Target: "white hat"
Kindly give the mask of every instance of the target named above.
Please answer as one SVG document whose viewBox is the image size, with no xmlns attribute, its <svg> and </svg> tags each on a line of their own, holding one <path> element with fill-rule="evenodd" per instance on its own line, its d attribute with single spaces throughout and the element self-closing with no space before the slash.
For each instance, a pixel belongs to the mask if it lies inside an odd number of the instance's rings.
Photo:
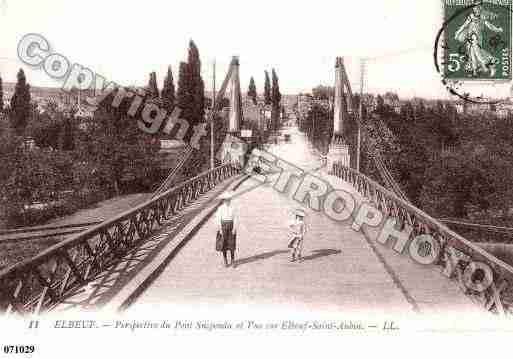
<svg viewBox="0 0 513 359">
<path fill-rule="evenodd" d="M 300 209 L 296 209 L 295 211 L 295 215 L 298 216 L 302 217 L 306 217 L 306 212 L 305 214 L 304 210 Z"/>
</svg>

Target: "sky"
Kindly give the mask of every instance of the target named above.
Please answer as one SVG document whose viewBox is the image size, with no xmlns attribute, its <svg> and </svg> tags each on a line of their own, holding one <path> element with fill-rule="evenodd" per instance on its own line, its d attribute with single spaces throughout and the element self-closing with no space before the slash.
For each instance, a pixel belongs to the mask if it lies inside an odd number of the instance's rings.
<svg viewBox="0 0 513 359">
<path fill-rule="evenodd" d="M 263 90 L 264 70 L 275 68 L 280 80 L 281 92 L 287 94 L 309 91 L 318 84 L 332 85 L 334 81 L 334 67 L 336 55 L 344 57 L 349 77 L 354 89 L 359 90 L 360 58 L 378 57 L 368 62 L 365 91 L 373 93 L 395 91 L 402 97 L 448 98 L 433 64 L 433 51 L 436 34 L 442 23 L 441 0 L 373 0 L 361 1 L 339 0 L 293 1 L 271 0 L 247 1 L 224 0 L 208 1 L 189 0 L 185 1 L 153 0 L 140 1 L 94 0 L 83 1 L 47 0 L 0 0 L 0 74 L 5 82 L 14 82 L 18 68 L 23 67 L 31 84 L 37 86 L 61 86 L 60 82 L 52 81 L 41 69 L 31 69 L 17 60 L 16 49 L 19 41 L 26 33 L 39 33 L 49 40 L 53 51 L 63 54 L 71 61 L 87 66 L 111 80 L 121 84 L 143 86 L 148 82 L 149 72 L 156 71 L 160 87 L 168 65 L 172 66 L 176 83 L 179 63 L 186 60 L 189 39 L 193 39 L 199 48 L 202 64 L 202 70 L 207 89 L 211 88 L 212 64 L 215 59 L 218 88 L 225 75 L 232 55 L 240 56 L 241 89 L 246 92 L 250 76 L 254 76 L 258 93 Z"/>
</svg>

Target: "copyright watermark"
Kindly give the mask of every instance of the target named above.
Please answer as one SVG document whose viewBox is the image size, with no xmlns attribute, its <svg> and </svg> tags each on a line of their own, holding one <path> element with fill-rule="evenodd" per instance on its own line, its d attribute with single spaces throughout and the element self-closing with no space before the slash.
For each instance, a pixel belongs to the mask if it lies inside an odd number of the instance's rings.
<svg viewBox="0 0 513 359">
<path fill-rule="evenodd" d="M 142 117 L 137 119 L 138 128 L 142 131 L 149 134 L 156 134 L 166 120 L 163 132 L 169 135 L 177 125 L 178 127 L 174 138 L 182 143 L 191 126 L 188 121 L 180 117 L 182 109 L 175 107 L 171 113 L 154 103 L 147 101 L 140 95 L 134 91 L 128 90 L 85 66 L 71 61 L 63 55 L 52 51 L 49 42 L 43 35 L 32 33 L 24 36 L 18 44 L 17 52 L 20 60 L 30 66 L 43 69 L 48 76 L 63 83 L 62 90 L 69 93 L 72 89 L 85 90 L 99 90 L 101 94 L 95 97 L 87 97 L 85 102 L 94 107 L 98 107 L 110 95 L 114 95 L 110 106 L 117 109 L 123 101 L 130 100 L 130 105 L 127 111 L 128 116 L 133 117 L 140 112 Z M 207 123 L 202 122 L 193 126 L 189 144 L 196 149 L 200 148 L 199 143 L 201 138 L 207 135 Z"/>
</svg>

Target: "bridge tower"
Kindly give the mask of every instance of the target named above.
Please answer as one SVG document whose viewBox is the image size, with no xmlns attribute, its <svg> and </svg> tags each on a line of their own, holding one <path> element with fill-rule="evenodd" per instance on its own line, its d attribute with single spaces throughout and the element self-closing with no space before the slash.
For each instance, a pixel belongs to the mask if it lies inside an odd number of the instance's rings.
<svg viewBox="0 0 513 359">
<path fill-rule="evenodd" d="M 328 150 L 327 161 L 328 169 L 331 170 L 332 166 L 335 162 L 339 162 L 348 167 L 350 166 L 350 162 L 349 147 L 346 140 L 345 129 L 344 127 L 348 117 L 347 110 L 344 101 L 344 85 L 348 86 L 348 93 L 346 97 L 351 97 L 351 91 L 347 77 L 342 57 L 337 57 L 335 67 L 335 79 L 334 110 L 334 131 L 332 140 Z"/>
<path fill-rule="evenodd" d="M 228 86 L 231 88 L 230 96 L 230 106 L 228 116 L 228 133 L 223 143 L 221 151 L 221 162 L 231 162 L 239 166 L 243 167 L 247 146 L 245 142 L 240 139 L 240 129 L 243 116 L 239 72 L 239 57 L 233 55 L 228 74 L 222 87 L 223 94 Z M 221 96 L 218 101 L 222 100 Z"/>
<path fill-rule="evenodd" d="M 241 94 L 239 72 L 239 59 L 237 55 L 232 58 L 231 65 L 232 69 L 230 81 L 231 93 L 230 100 L 229 123 L 229 133 L 233 135 L 238 135 L 240 131 L 240 128 L 242 116 L 242 107 Z"/>
</svg>

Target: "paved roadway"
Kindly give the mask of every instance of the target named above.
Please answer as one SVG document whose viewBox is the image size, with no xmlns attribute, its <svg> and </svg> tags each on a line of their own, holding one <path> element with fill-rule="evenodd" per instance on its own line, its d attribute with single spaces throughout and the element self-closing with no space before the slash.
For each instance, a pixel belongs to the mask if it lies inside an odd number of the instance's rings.
<svg viewBox="0 0 513 359">
<path fill-rule="evenodd" d="M 237 181 L 237 177 L 229 179 L 219 184 L 213 189 L 202 195 L 195 201 L 184 208 L 175 216 L 164 222 L 163 226 L 152 235 L 130 251 L 114 266 L 102 273 L 86 286 L 75 290 L 62 302 L 53 309 L 59 312 L 94 311 L 100 309 L 110 311 L 119 309 L 120 304 L 129 297 L 138 286 L 149 277 L 161 261 L 166 260 L 179 250 L 181 244 L 187 242 L 189 235 L 200 224 L 206 213 L 210 212 L 217 202 L 215 200 L 233 181 Z"/>
<path fill-rule="evenodd" d="M 238 213 L 238 235 L 237 266 L 233 268 L 224 268 L 222 257 L 213 249 L 216 227 L 213 216 L 204 224 L 129 309 L 132 313 L 148 306 L 174 305 L 209 310 L 217 306 L 222 309 L 228 303 L 250 308 L 296 309 L 302 311 L 364 312 L 368 315 L 388 313 L 422 313 L 435 314 L 477 312 L 476 307 L 460 292 L 456 285 L 441 275 L 439 268 L 421 266 L 383 246 L 360 232 L 353 231 L 348 224 L 335 223 L 324 215 L 307 209 L 309 229 L 304 246 L 304 261 L 291 263 L 287 243 L 287 221 L 292 218 L 292 211 L 300 206 L 288 195 L 278 193 L 268 185 L 261 185 L 251 178 L 238 188 L 234 205 Z M 303 135 L 294 128 L 289 128 L 293 141 L 271 147 L 269 151 L 308 171 L 313 171 L 321 165 Z M 335 187 L 354 191 L 345 183 L 321 170 L 315 172 Z"/>
</svg>

